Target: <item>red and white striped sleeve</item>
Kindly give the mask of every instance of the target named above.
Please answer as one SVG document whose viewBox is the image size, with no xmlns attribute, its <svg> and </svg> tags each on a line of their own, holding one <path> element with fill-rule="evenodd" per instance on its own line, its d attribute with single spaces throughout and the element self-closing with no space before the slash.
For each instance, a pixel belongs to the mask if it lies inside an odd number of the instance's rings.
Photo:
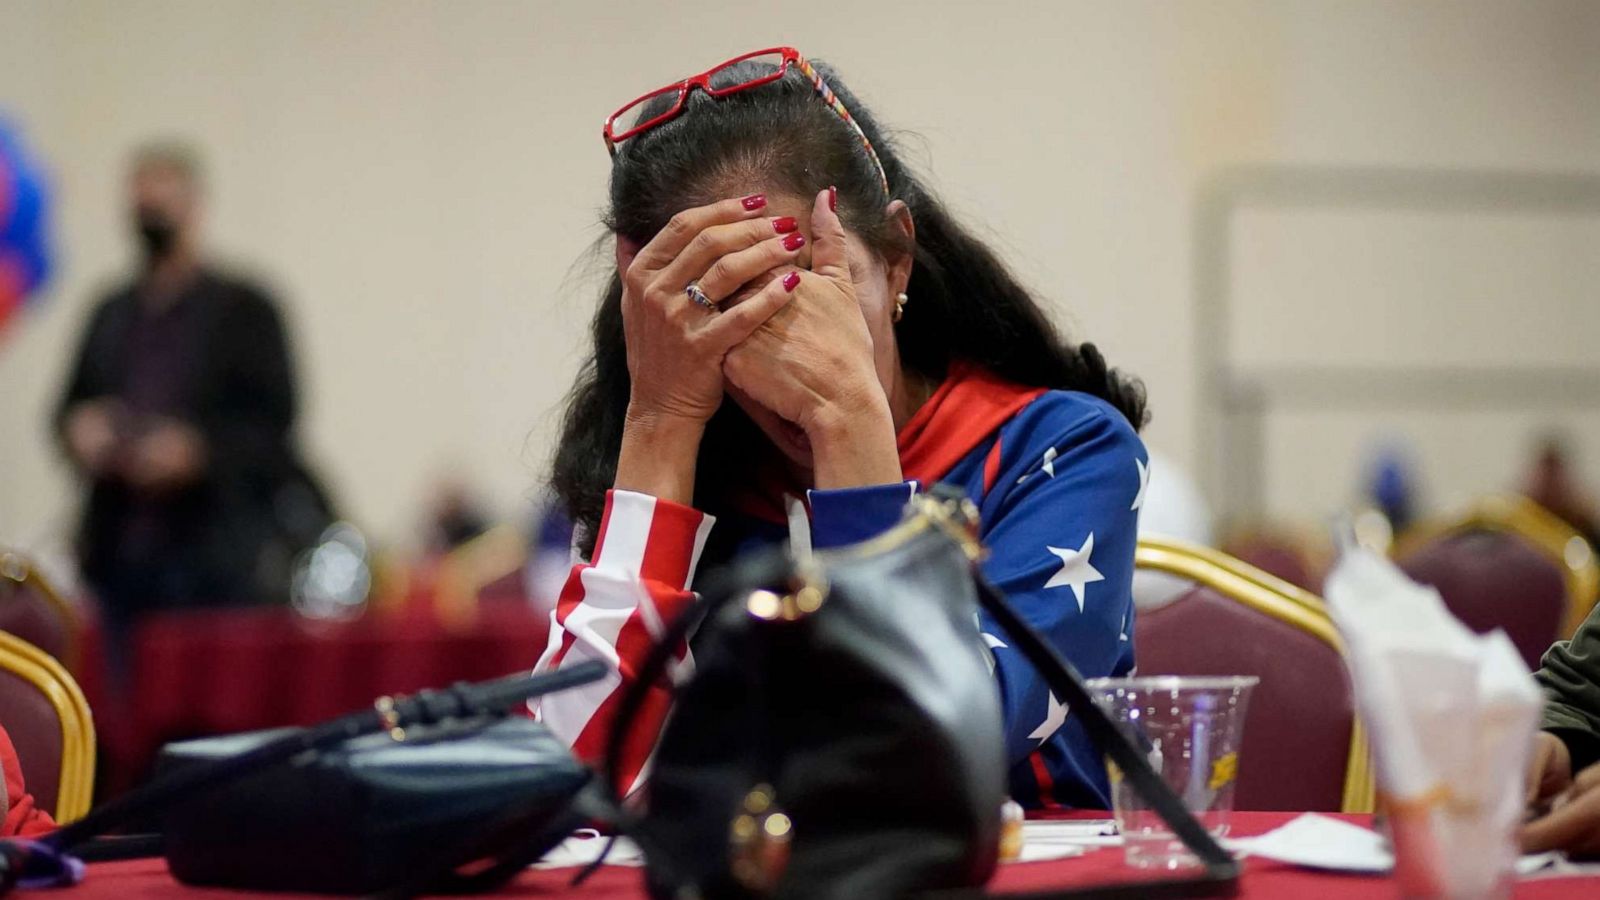
<svg viewBox="0 0 1600 900">
<path fill-rule="evenodd" d="M 599 658 L 609 664 L 613 671 L 600 681 L 540 698 L 534 710 L 540 719 L 585 762 L 596 763 L 602 758 L 624 685 L 631 681 L 664 626 L 684 611 L 694 598 L 689 587 L 714 518 L 689 507 L 636 492 L 615 490 L 608 492 L 592 562 L 574 565 L 552 614 L 549 642 L 534 672 L 552 671 L 566 665 Z M 650 692 L 626 746 L 623 770 L 630 789 L 647 762 L 671 703 L 671 685 L 664 677 Z"/>
</svg>

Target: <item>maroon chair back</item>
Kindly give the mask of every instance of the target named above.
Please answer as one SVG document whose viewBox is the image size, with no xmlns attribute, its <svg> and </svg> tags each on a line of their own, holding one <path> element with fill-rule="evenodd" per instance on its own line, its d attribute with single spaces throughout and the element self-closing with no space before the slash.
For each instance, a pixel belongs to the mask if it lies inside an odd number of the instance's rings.
<svg viewBox="0 0 1600 900">
<path fill-rule="evenodd" d="M 19 553 L 3 552 L 0 556 L 0 630 L 11 634 L 31 644 L 71 669 L 76 665 L 76 625 L 64 601 L 60 599 Z"/>
<path fill-rule="evenodd" d="M 1253 675 L 1261 678 L 1248 704 L 1234 806 L 1241 810 L 1294 811 L 1341 811 L 1354 724 L 1354 696 L 1340 651 L 1315 635 L 1203 587 L 1195 587 L 1166 606 L 1137 616 L 1134 637 L 1139 675 Z"/>
<path fill-rule="evenodd" d="M 14 672 L 0 668 L 0 723 L 10 737 L 17 752 L 27 788 L 42 809 L 56 811 L 64 756 L 62 725 L 57 712 L 47 696 L 36 686 Z"/>
<path fill-rule="evenodd" d="M 0 631 L 12 634 L 38 647 L 52 658 L 65 662 L 70 653 L 72 636 L 70 627 L 53 608 L 47 605 L 26 586 L 0 579 Z"/>
<path fill-rule="evenodd" d="M 1505 531 L 1473 530 L 1445 533 L 1402 555 L 1398 566 L 1414 580 L 1437 588 L 1447 608 L 1467 626 L 1480 634 L 1498 627 L 1503 628 L 1532 670 L 1538 668 L 1541 656 L 1553 643 L 1564 638 L 1563 623 L 1568 611 L 1567 585 L 1563 570 L 1523 537 Z"/>
<path fill-rule="evenodd" d="M 1261 532 L 1231 540 L 1223 546 L 1223 552 L 1293 585 L 1318 594 L 1321 588 L 1318 575 L 1306 552 L 1286 538 L 1265 532 Z"/>
</svg>

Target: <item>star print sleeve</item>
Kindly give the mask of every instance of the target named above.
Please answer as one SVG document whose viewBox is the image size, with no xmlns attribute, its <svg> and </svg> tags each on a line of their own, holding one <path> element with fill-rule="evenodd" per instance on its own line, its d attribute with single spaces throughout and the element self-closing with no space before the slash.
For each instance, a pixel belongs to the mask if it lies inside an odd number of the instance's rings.
<svg viewBox="0 0 1600 900">
<path fill-rule="evenodd" d="M 1051 421 L 1022 422 L 1001 432 L 1000 466 L 982 504 L 983 539 L 992 552 L 983 569 L 1030 623 L 1042 632 L 1087 678 L 1124 674 L 1132 669 L 1132 574 L 1146 453 L 1134 429 L 1116 412 L 1093 406 L 1089 412 Z M 1030 665 L 1010 649 L 1008 637 L 985 616 L 979 621 L 994 661 L 1005 717 L 1008 756 L 1013 765 L 1025 761 L 1046 742 L 1068 740 L 1062 731 L 1070 713 L 1059 704 Z"/>
<path fill-rule="evenodd" d="M 660 629 L 686 609 L 694 597 L 688 587 L 715 518 L 688 507 L 636 492 L 613 490 L 608 494 L 592 560 L 574 566 L 552 613 L 548 645 L 533 671 L 544 672 L 596 658 L 610 665 L 612 672 L 597 682 L 543 697 L 535 705 L 536 715 L 583 760 L 594 764 L 603 756 L 608 733 L 624 687 L 648 654 Z M 627 742 L 624 769 L 628 783 L 637 785 L 671 703 L 671 687 L 663 680 L 652 691 Z"/>
</svg>

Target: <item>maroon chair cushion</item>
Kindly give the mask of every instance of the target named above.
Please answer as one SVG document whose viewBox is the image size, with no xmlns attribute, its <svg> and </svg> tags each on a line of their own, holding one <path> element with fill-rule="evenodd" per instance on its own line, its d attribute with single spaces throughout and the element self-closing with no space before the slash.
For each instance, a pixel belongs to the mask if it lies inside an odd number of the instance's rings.
<svg viewBox="0 0 1600 900">
<path fill-rule="evenodd" d="M 1520 536 L 1503 532 L 1473 531 L 1444 535 L 1404 555 L 1398 566 L 1416 581 L 1436 587 L 1448 609 L 1473 631 L 1481 633 L 1502 627 L 1531 669 L 1537 669 L 1542 655 L 1555 641 L 1568 637 L 1561 632 L 1567 606 L 1566 583 L 1561 569 Z"/>
<path fill-rule="evenodd" d="M 60 721 L 54 708 L 40 690 L 14 673 L 0 670 L 0 723 L 11 738 L 22 766 L 24 782 L 41 809 L 55 812 L 58 797 L 63 747 Z"/>
<path fill-rule="evenodd" d="M 33 645 L 58 661 L 65 660 L 71 638 L 70 625 L 62 616 L 59 609 L 29 584 L 19 584 L 9 579 L 0 579 L 0 630 L 12 634 Z"/>
<path fill-rule="evenodd" d="M 1139 675 L 1253 675 L 1261 678 L 1250 699 L 1241 749 L 1235 807 L 1242 810 L 1293 811 L 1340 811 L 1354 719 L 1354 698 L 1343 659 L 1333 647 L 1307 632 L 1198 586 L 1167 606 L 1142 614 L 1136 618 L 1134 639 Z"/>
</svg>

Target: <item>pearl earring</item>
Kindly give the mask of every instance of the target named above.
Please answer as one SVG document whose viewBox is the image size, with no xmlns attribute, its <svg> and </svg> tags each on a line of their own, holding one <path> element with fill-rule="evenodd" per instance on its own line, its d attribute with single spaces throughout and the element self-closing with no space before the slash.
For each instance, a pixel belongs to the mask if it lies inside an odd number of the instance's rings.
<svg viewBox="0 0 1600 900">
<path fill-rule="evenodd" d="M 905 292 L 897 293 L 894 312 L 892 318 L 893 322 L 898 323 L 903 318 L 904 310 L 909 298 Z"/>
</svg>

